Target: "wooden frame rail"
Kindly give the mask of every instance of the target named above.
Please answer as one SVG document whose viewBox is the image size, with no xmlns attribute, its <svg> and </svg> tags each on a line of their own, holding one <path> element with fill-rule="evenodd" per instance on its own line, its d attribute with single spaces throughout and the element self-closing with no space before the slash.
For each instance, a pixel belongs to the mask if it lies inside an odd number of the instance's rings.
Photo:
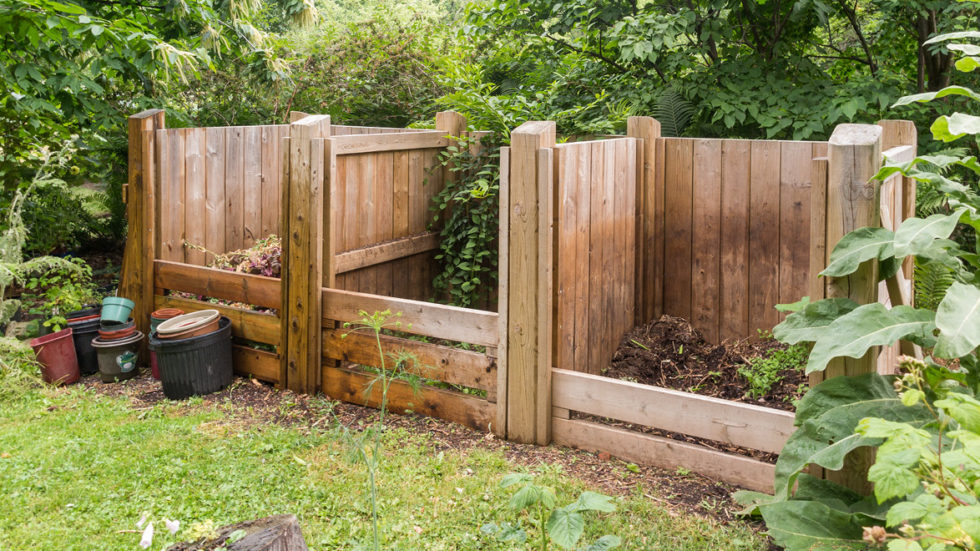
<svg viewBox="0 0 980 551">
<path fill-rule="evenodd" d="M 280 279 L 251 274 L 247 274 L 168 261 L 156 260 L 154 264 L 154 284 L 157 289 L 167 289 L 192 293 L 197 295 L 244 303 L 278 310 L 281 306 Z"/>
<path fill-rule="evenodd" d="M 445 148 L 452 144 L 452 140 L 440 131 L 428 130 L 424 131 L 386 134 L 375 134 L 340 136 L 334 136 L 329 139 L 333 142 L 333 151 L 337 156 L 369 153 L 390 152 L 408 150 Z"/>
<path fill-rule="evenodd" d="M 335 264 L 334 268 L 337 274 L 345 273 L 431 251 L 439 248 L 439 235 L 433 232 L 426 232 L 365 247 L 342 252 L 335 255 Z"/>
<path fill-rule="evenodd" d="M 433 303 L 326 288 L 322 288 L 322 314 L 324 322 L 355 322 L 362 318 L 361 311 L 369 312 L 389 310 L 393 313 L 401 312 L 401 326 L 393 329 L 413 334 L 492 347 L 497 347 L 499 340 L 497 328 L 498 314 L 493 312 L 456 307 Z"/>
</svg>

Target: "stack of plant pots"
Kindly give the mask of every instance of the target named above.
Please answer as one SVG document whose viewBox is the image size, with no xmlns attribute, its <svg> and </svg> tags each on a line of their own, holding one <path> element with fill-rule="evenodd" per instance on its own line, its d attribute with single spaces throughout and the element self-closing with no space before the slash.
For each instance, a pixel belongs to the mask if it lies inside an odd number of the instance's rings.
<svg viewBox="0 0 980 551">
<path fill-rule="evenodd" d="M 71 331 L 79 370 L 81 375 L 90 375 L 98 372 L 98 362 L 96 350 L 91 344 L 93 339 L 97 336 L 100 325 L 101 306 L 95 305 L 89 305 L 82 309 L 71 313 L 67 317 L 67 326 Z"/>
<path fill-rule="evenodd" d="M 138 374 L 139 351 L 144 335 L 136 329 L 135 324 L 129 316 L 134 306 L 133 301 L 120 297 L 107 297 L 103 302 L 99 323 L 98 336 L 91 340 L 91 346 L 97 353 L 98 369 L 102 381 L 106 383 L 131 379 Z"/>
<path fill-rule="evenodd" d="M 232 348 L 230 319 L 221 315 L 217 310 L 202 310 L 195 312 L 176 316 L 161 322 L 150 336 L 150 350 L 156 354 L 157 364 L 165 396 L 170 399 L 181 399 L 196 395 L 202 395 L 217 391 L 230 384 L 232 380 Z"/>
<path fill-rule="evenodd" d="M 157 328 L 161 323 L 176 316 L 183 315 L 185 312 L 179 309 L 173 308 L 165 308 L 154 311 L 151 315 L 150 328 L 150 336 L 154 336 Z M 160 380 L 159 368 L 155 351 L 150 350 L 150 360 L 151 374 L 155 379 Z"/>
</svg>

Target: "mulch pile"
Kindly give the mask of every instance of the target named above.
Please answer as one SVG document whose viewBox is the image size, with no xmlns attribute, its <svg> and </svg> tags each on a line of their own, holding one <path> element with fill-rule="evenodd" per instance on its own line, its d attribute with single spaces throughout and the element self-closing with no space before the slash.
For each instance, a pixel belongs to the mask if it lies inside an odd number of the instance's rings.
<svg viewBox="0 0 980 551">
<path fill-rule="evenodd" d="M 635 328 L 624 337 L 612 360 L 612 365 L 603 375 L 610 377 L 778 409 L 793 411 L 792 399 L 797 397 L 799 386 L 807 381 L 801 370 L 788 369 L 781 371 L 782 380 L 774 385 L 768 394 L 758 399 L 747 397 L 749 383 L 737 372 L 753 358 L 763 357 L 775 350 L 787 346 L 774 340 L 729 340 L 717 345 L 707 342 L 700 331 L 682 318 L 664 315 L 660 319 Z"/>
</svg>

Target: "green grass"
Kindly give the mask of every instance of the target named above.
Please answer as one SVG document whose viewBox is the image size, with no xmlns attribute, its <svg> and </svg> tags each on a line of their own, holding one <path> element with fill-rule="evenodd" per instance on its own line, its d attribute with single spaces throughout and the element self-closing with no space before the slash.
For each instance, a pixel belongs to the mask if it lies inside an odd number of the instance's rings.
<svg viewBox="0 0 980 551">
<path fill-rule="evenodd" d="M 180 519 L 184 536 L 192 523 L 211 521 L 218 525 L 280 513 L 296 513 L 311 550 L 352 550 L 369 539 L 370 519 L 364 467 L 350 461 L 336 431 L 248 424 L 217 406 L 162 403 L 142 410 L 122 399 L 103 396 L 76 387 L 70 390 L 35 390 L 0 401 L 0 495 L 4 496 L 0 524 L 0 549 L 136 549 L 140 534 L 131 532 L 145 510 L 155 519 Z M 381 516 L 386 548 L 409 550 L 513 549 L 479 534 L 480 525 L 514 519 L 505 506 L 509 492 L 497 488 L 501 476 L 519 469 L 495 451 L 437 452 L 428 437 L 395 429 L 386 435 L 387 458 L 380 476 Z M 622 536 L 625 549 L 765 549 L 764 539 L 745 526 L 724 526 L 706 518 L 672 512 L 643 497 L 641 491 L 620 501 L 618 513 L 603 515 L 590 524 L 585 542 L 607 532 Z M 569 501 L 585 487 L 551 466 L 540 468 L 539 481 L 556 487 L 562 503 Z M 153 550 L 175 541 L 158 525 Z"/>
</svg>

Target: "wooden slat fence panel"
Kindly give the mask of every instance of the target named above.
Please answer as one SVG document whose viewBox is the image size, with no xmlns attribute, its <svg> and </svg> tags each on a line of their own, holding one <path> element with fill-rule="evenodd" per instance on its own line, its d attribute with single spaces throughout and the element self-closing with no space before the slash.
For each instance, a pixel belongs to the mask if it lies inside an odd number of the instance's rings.
<svg viewBox="0 0 980 551">
<path fill-rule="evenodd" d="M 555 183 L 554 244 L 555 256 L 554 285 L 556 362 L 559 367 L 595 373 L 607 365 L 623 334 L 632 328 L 634 322 L 637 164 L 639 139 L 621 138 L 609 140 L 560 144 L 555 147 Z"/>
<path fill-rule="evenodd" d="M 338 264 L 335 286 L 340 289 L 386 296 L 394 296 L 416 300 L 428 300 L 434 295 L 431 283 L 433 272 L 435 249 L 428 241 L 415 243 L 416 247 L 398 248 L 388 244 L 423 235 L 432 217 L 430 209 L 434 196 L 444 187 L 444 174 L 437 157 L 438 149 L 427 147 L 391 151 L 382 143 L 379 150 L 344 154 L 343 137 L 329 139 L 336 159 L 336 185 L 331 188 L 334 218 L 332 223 Z M 353 260 L 360 256 L 373 256 L 372 249 L 385 261 L 361 264 Z M 377 135 L 363 136 L 363 144 L 369 144 Z M 440 143 L 449 142 L 432 131 L 425 136 L 439 136 Z M 401 256 L 389 256 L 398 251 L 405 253 Z"/>
<path fill-rule="evenodd" d="M 710 341 L 757 336 L 758 329 L 769 331 L 782 317 L 773 307 L 808 296 L 817 299 L 824 297 L 822 281 L 815 276 L 824 266 L 826 202 L 826 162 L 819 159 L 826 151 L 826 143 L 674 138 L 661 138 L 657 140 L 657 161 L 653 176 L 654 193 L 663 192 L 662 229 L 656 223 L 640 242 L 656 251 L 663 250 L 662 259 L 662 304 L 637 305 L 642 310 L 688 318 Z M 656 293 L 643 293 L 647 300 L 659 300 Z"/>
<path fill-rule="evenodd" d="M 212 260 L 211 255 L 191 247 L 185 247 L 185 242 L 218 254 L 250 246 L 260 239 L 279 232 L 279 190 L 282 177 L 280 167 L 282 138 L 288 137 L 289 127 L 284 125 L 171 129 L 157 130 L 157 207 L 161 214 L 156 221 L 158 257 L 165 260 L 204 266 Z"/>
</svg>

